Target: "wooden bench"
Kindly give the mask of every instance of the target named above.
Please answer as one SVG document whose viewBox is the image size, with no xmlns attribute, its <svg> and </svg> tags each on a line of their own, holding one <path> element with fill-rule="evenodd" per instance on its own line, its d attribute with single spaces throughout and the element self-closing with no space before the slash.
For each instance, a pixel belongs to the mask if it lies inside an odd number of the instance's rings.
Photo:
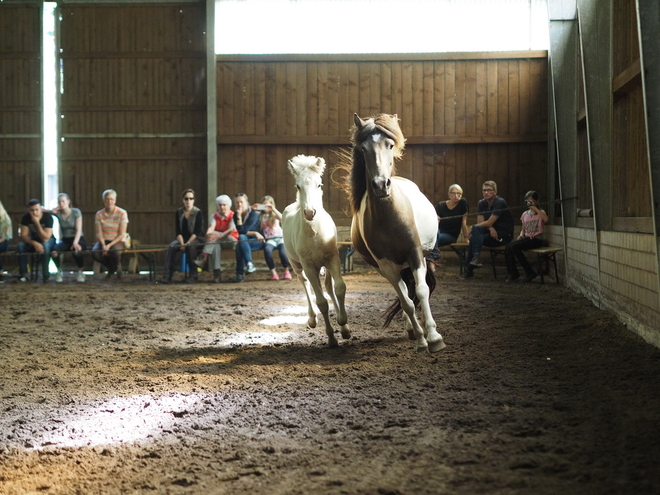
<svg viewBox="0 0 660 495">
<path fill-rule="evenodd" d="M 544 282 L 544 264 L 547 264 L 549 271 L 549 264 L 552 263 L 554 268 L 556 282 L 559 284 L 558 270 L 556 260 L 556 254 L 564 249 L 557 247 L 541 247 L 539 248 L 532 249 L 525 251 L 528 253 L 534 253 L 537 257 L 537 271 L 540 277 L 542 285 Z M 489 251 L 491 255 L 491 260 L 494 278 L 497 279 L 496 262 L 497 255 L 505 253 L 506 246 L 490 247 L 484 246 L 483 249 Z"/>
<path fill-rule="evenodd" d="M 441 251 L 450 251 L 454 252 L 457 256 L 459 261 L 459 270 L 461 275 L 464 271 L 465 265 L 465 259 L 468 243 L 466 242 L 456 242 L 451 244 L 439 247 L 438 249 Z"/>
<path fill-rule="evenodd" d="M 537 255 L 538 273 L 541 279 L 541 283 L 544 283 L 544 274 L 543 265 L 544 261 L 547 264 L 552 263 L 554 267 L 555 277 L 557 284 L 560 283 L 557 266 L 556 258 L 556 254 L 563 251 L 563 249 L 559 247 L 543 247 L 534 249 L 528 251 Z"/>
</svg>

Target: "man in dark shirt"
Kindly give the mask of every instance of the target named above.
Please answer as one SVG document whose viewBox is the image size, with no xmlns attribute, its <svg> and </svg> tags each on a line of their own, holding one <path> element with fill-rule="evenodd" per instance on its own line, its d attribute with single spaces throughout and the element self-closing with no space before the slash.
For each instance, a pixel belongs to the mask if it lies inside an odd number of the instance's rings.
<svg viewBox="0 0 660 495">
<path fill-rule="evenodd" d="M 507 245 L 512 240 L 514 227 L 514 220 L 507 203 L 504 199 L 497 195 L 497 184 L 493 181 L 485 181 L 482 186 L 483 199 L 479 201 L 477 223 L 471 227 L 469 237 L 469 244 L 466 256 L 466 269 L 463 275 L 464 279 L 474 277 L 473 269 L 483 266 L 480 259 L 482 246 L 494 247 Z"/>
<path fill-rule="evenodd" d="M 49 270 L 50 254 L 55 243 L 55 238 L 53 235 L 53 217 L 50 213 L 44 212 L 39 199 L 31 199 L 28 204 L 28 210 L 22 217 L 20 221 L 20 241 L 18 244 L 20 279 L 21 283 L 28 281 L 28 269 L 27 265 L 28 261 L 26 253 L 36 253 L 41 254 L 42 269 L 43 275 L 43 283 L 47 282 L 49 278 Z"/>
</svg>

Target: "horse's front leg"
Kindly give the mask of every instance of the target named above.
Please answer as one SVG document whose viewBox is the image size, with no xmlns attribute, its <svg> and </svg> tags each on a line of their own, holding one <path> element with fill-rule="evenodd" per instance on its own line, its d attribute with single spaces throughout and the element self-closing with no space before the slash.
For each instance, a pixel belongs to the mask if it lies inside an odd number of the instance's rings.
<svg viewBox="0 0 660 495">
<path fill-rule="evenodd" d="M 331 297 L 335 310 L 337 322 L 340 326 L 341 335 L 345 339 L 349 339 L 351 335 L 347 322 L 347 314 L 345 308 L 345 300 L 346 286 L 341 273 L 341 267 L 338 256 L 336 259 L 332 259 L 328 267 L 329 274 L 327 272 L 325 282 L 326 291 Z"/>
<path fill-rule="evenodd" d="M 312 267 L 306 267 L 305 272 L 314 291 L 316 296 L 316 304 L 323 316 L 325 323 L 329 346 L 334 347 L 338 347 L 338 342 L 334 334 L 334 328 L 333 328 L 329 318 L 329 304 L 325 297 L 320 277 L 319 270 Z"/>
<path fill-rule="evenodd" d="M 304 291 L 307 299 L 308 305 L 308 320 L 307 325 L 311 328 L 315 328 L 317 323 L 316 318 L 316 312 L 313 305 L 311 297 L 311 293 L 310 284 L 301 264 L 297 260 L 290 259 L 290 262 L 298 278 L 303 286 Z"/>
<path fill-rule="evenodd" d="M 422 313 L 422 322 L 426 331 L 426 338 L 430 352 L 438 352 L 446 346 L 442 337 L 436 328 L 436 324 L 433 318 L 430 308 L 430 291 L 426 280 L 427 268 L 423 265 L 413 271 L 416 285 L 415 290 L 418 300 L 419 300 Z"/>
<path fill-rule="evenodd" d="M 394 266 L 390 269 L 385 268 L 381 266 L 381 273 L 391 284 L 395 290 L 399 299 L 402 308 L 409 321 L 412 326 L 414 337 L 417 342 L 417 352 L 425 352 L 428 348 L 428 344 L 424 336 L 424 331 L 416 317 L 414 303 L 408 296 L 408 290 L 406 284 L 400 276 L 398 267 Z"/>
</svg>

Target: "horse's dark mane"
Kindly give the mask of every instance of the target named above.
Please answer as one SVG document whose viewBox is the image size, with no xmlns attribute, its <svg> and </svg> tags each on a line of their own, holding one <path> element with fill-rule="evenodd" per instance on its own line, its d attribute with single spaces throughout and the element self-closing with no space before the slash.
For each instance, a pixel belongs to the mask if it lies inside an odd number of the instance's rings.
<svg viewBox="0 0 660 495">
<path fill-rule="evenodd" d="M 348 170 L 347 181 L 345 189 L 348 195 L 351 208 L 353 214 L 359 210 L 360 203 L 367 190 L 364 156 L 359 146 L 372 134 L 379 132 L 384 134 L 394 141 L 394 158 L 401 159 L 405 145 L 405 139 L 399 126 L 397 116 L 381 114 L 366 119 L 366 125 L 359 129 L 354 125 L 351 130 L 351 138 L 352 150 L 349 157 L 347 152 L 343 157 L 345 162 L 349 159 L 351 163 L 342 163 L 341 167 Z M 391 175 L 395 174 L 394 168 Z"/>
</svg>

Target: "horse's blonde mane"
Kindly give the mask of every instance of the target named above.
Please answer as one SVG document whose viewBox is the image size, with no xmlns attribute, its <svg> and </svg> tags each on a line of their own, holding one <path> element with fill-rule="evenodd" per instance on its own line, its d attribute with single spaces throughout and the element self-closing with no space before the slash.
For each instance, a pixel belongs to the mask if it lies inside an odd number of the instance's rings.
<svg viewBox="0 0 660 495">
<path fill-rule="evenodd" d="M 289 160 L 289 165 L 297 171 L 307 169 L 317 174 L 322 175 L 325 169 L 325 160 L 321 157 L 302 155 L 302 154 L 294 157 Z M 295 177 L 296 174 L 292 171 Z"/>
<path fill-rule="evenodd" d="M 346 182 L 342 188 L 348 195 L 353 215 L 359 210 L 360 203 L 367 190 L 367 184 L 365 172 L 365 162 L 360 146 L 369 136 L 379 132 L 384 134 L 394 141 L 393 155 L 395 159 L 401 159 L 405 146 L 405 139 L 398 123 L 398 115 L 381 114 L 364 119 L 365 125 L 359 128 L 355 125 L 351 129 L 351 139 L 352 149 L 350 153 L 340 152 L 341 164 L 337 167 L 347 171 Z M 392 176 L 396 173 L 395 167 L 392 168 Z"/>
</svg>

